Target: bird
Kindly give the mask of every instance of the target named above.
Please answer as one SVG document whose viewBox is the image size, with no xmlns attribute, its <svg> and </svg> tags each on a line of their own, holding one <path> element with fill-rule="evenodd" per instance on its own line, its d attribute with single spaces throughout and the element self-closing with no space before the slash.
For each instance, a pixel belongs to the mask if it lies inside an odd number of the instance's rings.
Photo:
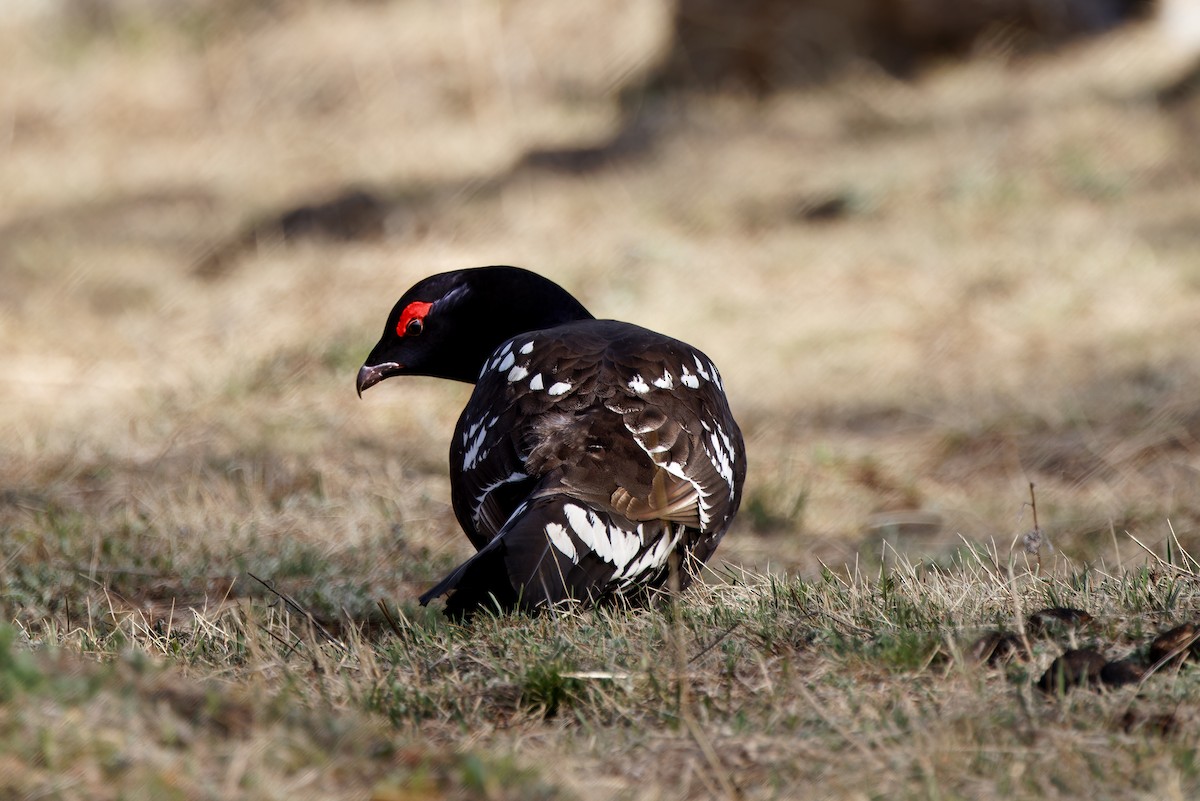
<svg viewBox="0 0 1200 801">
<path fill-rule="evenodd" d="M 706 354 L 679 340 L 627 322 L 597 319 L 563 287 L 533 271 L 511 266 L 487 266 L 443 272 L 418 281 L 393 305 L 382 335 L 356 376 L 357 396 L 383 380 L 400 375 L 431 376 L 474 384 L 474 389 L 456 425 L 450 445 L 450 484 L 453 512 L 477 552 L 419 598 L 421 605 L 447 595 L 443 614 L 453 619 L 468 619 L 481 610 L 539 612 L 571 601 L 593 606 L 623 601 L 631 607 L 644 606 L 664 588 L 681 591 L 692 582 L 726 533 L 740 505 L 747 464 L 743 436 L 731 413 L 720 373 Z"/>
</svg>

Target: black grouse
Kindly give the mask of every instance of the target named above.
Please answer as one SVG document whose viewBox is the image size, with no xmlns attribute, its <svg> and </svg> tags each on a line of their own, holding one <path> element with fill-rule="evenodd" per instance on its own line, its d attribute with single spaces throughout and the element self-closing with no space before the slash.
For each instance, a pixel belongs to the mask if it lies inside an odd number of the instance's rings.
<svg viewBox="0 0 1200 801">
<path fill-rule="evenodd" d="M 496 266 L 454 271 L 427 277 L 405 293 L 390 313 L 383 334 L 357 375 L 358 393 L 393 375 L 427 375 L 475 383 L 475 389 L 457 424 L 449 452 L 452 501 L 457 519 L 478 552 L 420 598 L 422 605 L 448 592 L 446 615 L 467 617 L 480 608 L 535 609 L 571 599 L 594 603 L 621 598 L 638 604 L 667 582 L 674 561 L 682 589 L 713 553 L 738 509 L 746 467 L 743 438 L 729 410 L 719 373 L 708 357 L 685 343 L 629 323 L 595 319 L 576 299 L 550 280 L 521 268 Z"/>
</svg>

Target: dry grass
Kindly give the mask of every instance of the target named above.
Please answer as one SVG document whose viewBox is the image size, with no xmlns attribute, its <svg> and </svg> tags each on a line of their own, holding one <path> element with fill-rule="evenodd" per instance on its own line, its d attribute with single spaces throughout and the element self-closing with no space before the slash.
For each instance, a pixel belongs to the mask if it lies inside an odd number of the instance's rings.
<svg viewBox="0 0 1200 801">
<path fill-rule="evenodd" d="M 733 576 L 691 594 L 678 613 L 568 612 L 538 619 L 480 619 L 468 633 L 429 614 L 392 610 L 394 629 L 364 638 L 359 630 L 324 635 L 277 602 L 201 611 L 172 624 L 117 607 L 89 611 L 83 620 L 43 619 L 21 636 L 42 645 L 34 652 L 0 641 L 0 738 L 7 761 L 3 789 L 17 797 L 230 797 L 535 798 L 794 797 L 801 787 L 819 788 L 822 797 L 957 798 L 1127 796 L 1133 787 L 1149 798 L 1186 797 L 1200 778 L 1194 750 L 1196 670 L 1168 666 L 1139 686 L 1047 697 L 1030 685 L 1067 644 L 1095 644 L 1111 658 L 1145 654 L 1145 635 L 1197 606 L 1196 573 L 1165 564 L 1119 577 L 1091 571 L 1059 580 L 1024 574 L 1009 580 L 986 552 L 972 553 L 943 571 L 903 563 L 883 577 L 825 575 L 811 581 L 768 581 L 757 575 Z M 989 669 L 965 655 L 983 627 L 1049 601 L 1089 608 L 1097 622 L 1055 640 L 1032 638 L 1034 661 Z"/>
<path fill-rule="evenodd" d="M 1041 641 L 1032 666 L 977 671 L 955 660 L 964 638 L 1039 605 L 1076 604 L 1098 620 L 1082 637 L 1114 656 L 1143 648 L 1147 634 L 1198 614 L 1195 577 L 1176 547 L 1200 553 L 1200 376 L 1190 335 L 1200 314 L 1200 168 L 1179 120 L 1148 99 L 1179 65 L 1149 30 L 1137 29 L 1036 62 L 947 67 L 910 86 L 864 74 L 827 89 L 753 104 L 729 97 L 673 102 L 653 156 L 582 177 L 523 170 L 493 190 L 454 194 L 432 213 L 414 200 L 423 189 L 502 174 L 530 147 L 599 141 L 617 126 L 612 92 L 653 60 L 667 28 L 665 8 L 629 1 L 600 16 L 552 3 L 309 3 L 292 10 L 196 0 L 184 4 L 122 3 L 89 23 L 69 14 L 0 19 L 0 605 L 0 697 L 0 795 L 23 797 L 619 798 L 816 796 L 833 798 L 1188 797 L 1198 790 L 1194 669 L 1164 671 L 1136 690 L 1044 700 L 1030 684 L 1066 641 Z M 447 504 L 445 443 L 468 388 L 421 379 L 390 383 L 358 402 L 351 381 L 395 295 L 428 272 L 485 263 L 517 263 L 551 274 L 599 314 L 640 322 L 698 344 L 722 366 L 753 460 L 743 516 L 719 554 L 733 572 L 686 597 L 677 624 L 663 611 L 482 622 L 469 632 L 446 626 L 410 600 L 467 550 Z M 193 275 L 196 258 L 249 221 L 350 185 L 366 185 L 398 201 L 383 239 L 348 244 L 263 242 L 216 280 Z M 1029 481 L 1054 552 L 1006 577 L 1009 544 L 1030 528 Z M 265 576 L 321 620 L 337 643 L 314 634 L 246 574 Z M 811 222 L 803 210 L 828 197 L 846 200 L 845 216 Z M 375 605 L 382 598 L 401 618 L 396 633 Z M 1174 732 L 1154 734 L 1154 716 L 1170 714 Z"/>
</svg>

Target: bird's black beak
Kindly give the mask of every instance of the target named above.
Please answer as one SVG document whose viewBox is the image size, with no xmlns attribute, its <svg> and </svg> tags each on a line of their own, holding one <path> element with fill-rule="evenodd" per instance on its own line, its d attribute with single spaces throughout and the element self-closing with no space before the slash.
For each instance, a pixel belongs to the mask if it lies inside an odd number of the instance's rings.
<svg viewBox="0 0 1200 801">
<path fill-rule="evenodd" d="M 385 362 L 375 365 L 364 365 L 358 373 L 356 383 L 357 394 L 361 398 L 362 392 L 374 385 L 387 378 L 400 373 L 403 368 L 400 364 L 393 362 Z"/>
</svg>

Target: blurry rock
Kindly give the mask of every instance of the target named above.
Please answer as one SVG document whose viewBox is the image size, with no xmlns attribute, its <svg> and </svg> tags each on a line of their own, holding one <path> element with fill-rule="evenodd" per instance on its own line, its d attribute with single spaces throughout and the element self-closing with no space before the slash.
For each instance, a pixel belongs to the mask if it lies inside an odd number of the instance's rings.
<svg viewBox="0 0 1200 801">
<path fill-rule="evenodd" d="M 328 200 L 299 206 L 286 211 L 279 216 L 277 226 L 285 239 L 290 240 L 302 237 L 315 237 L 338 241 L 376 239 L 383 236 L 388 204 L 370 192 L 360 189 L 351 189 Z"/>
<path fill-rule="evenodd" d="M 800 192 L 779 197 L 758 199 L 748 202 L 739 210 L 741 221 L 750 233 L 798 224 L 830 224 L 864 212 L 865 203 L 852 192 L 846 191 L 819 192 Z"/>
<path fill-rule="evenodd" d="M 1131 659 L 1126 659 L 1106 663 L 1100 672 L 1100 680 L 1105 686 L 1114 687 L 1140 682 L 1145 674 L 1145 668 L 1136 661 Z"/>
<path fill-rule="evenodd" d="M 1177 76 L 1170 82 L 1158 90 L 1156 98 L 1163 108 L 1171 110 L 1186 105 L 1200 98 L 1200 60 L 1196 60 L 1189 69 Z"/>
<path fill-rule="evenodd" d="M 986 633 L 974 642 L 967 650 L 968 657 L 978 663 L 985 663 L 989 666 L 997 666 L 1008 662 L 1015 658 L 1024 661 L 1029 659 L 1030 655 L 1021 638 L 1014 633 L 994 630 Z"/>
<path fill-rule="evenodd" d="M 809 222 L 828 222 L 845 218 L 854 210 L 852 198 L 847 194 L 836 194 L 832 195 L 819 195 L 797 198 L 792 204 L 789 215 L 794 221 Z"/>
<path fill-rule="evenodd" d="M 1190 655 L 1195 656 L 1200 656 L 1200 631 L 1194 623 L 1184 623 L 1158 635 L 1150 644 L 1148 657 L 1152 665 L 1169 658 L 1172 663 L 1176 664 L 1180 663 Z"/>
<path fill-rule="evenodd" d="M 1082 610 L 1066 607 L 1053 607 L 1041 609 L 1030 614 L 1027 621 L 1027 630 L 1031 635 L 1040 636 L 1056 629 L 1066 630 L 1079 628 L 1091 622 L 1093 618 L 1090 614 Z"/>
<path fill-rule="evenodd" d="M 231 269 L 246 251 L 265 241 L 292 241 L 307 238 L 342 242 L 377 239 L 383 236 L 392 205 L 369 191 L 351 187 L 328 199 L 290 207 L 250 226 L 239 234 L 211 247 L 195 263 L 191 272 L 198 277 L 209 279 L 220 278 Z"/>
<path fill-rule="evenodd" d="M 1165 736 L 1172 734 L 1178 729 L 1179 723 L 1174 713 L 1147 713 L 1135 708 L 1131 708 L 1122 715 L 1120 722 L 1121 727 L 1125 732 L 1130 734 L 1140 731 Z"/>
<path fill-rule="evenodd" d="M 1104 656 L 1092 649 L 1076 649 L 1068 651 L 1053 661 L 1039 681 L 1037 686 L 1046 693 L 1066 692 L 1075 687 L 1082 686 L 1097 686 L 1100 682 L 1101 673 L 1107 662 Z"/>
<path fill-rule="evenodd" d="M 654 87 L 696 89 L 704 91 L 736 89 L 764 96 L 778 90 L 826 81 L 858 61 L 869 60 L 895 76 L 910 77 L 924 64 L 946 56 L 965 56 L 984 50 L 1021 53 L 1042 50 L 1080 37 L 1105 31 L 1151 7 L 1151 0 L 989 0 L 980 3 L 957 0 L 679 0 L 676 6 L 671 49 L 650 84 Z"/>
<path fill-rule="evenodd" d="M 514 170 L 516 172 L 525 168 L 572 174 L 584 174 L 598 171 L 621 163 L 638 159 L 651 153 L 656 139 L 656 132 L 644 116 L 634 116 L 617 134 L 607 141 L 592 146 L 540 149 L 536 149 L 526 152 Z"/>
</svg>

